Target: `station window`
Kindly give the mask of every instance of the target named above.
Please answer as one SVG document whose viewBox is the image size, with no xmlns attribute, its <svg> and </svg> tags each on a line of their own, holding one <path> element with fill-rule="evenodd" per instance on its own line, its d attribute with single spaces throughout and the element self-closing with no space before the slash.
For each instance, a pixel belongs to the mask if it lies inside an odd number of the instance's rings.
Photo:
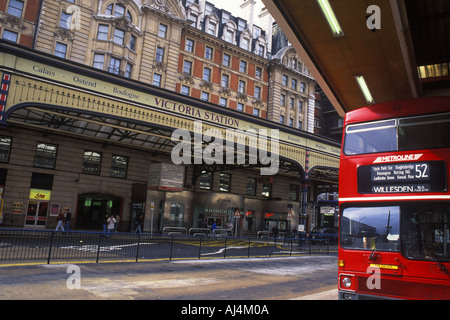
<svg viewBox="0 0 450 320">
<path fill-rule="evenodd" d="M 95 54 L 94 57 L 93 67 L 98 69 L 102 69 L 104 68 L 104 64 L 105 56 L 104 54 Z"/>
<path fill-rule="evenodd" d="M 2 37 L 2 39 L 12 42 L 17 43 L 18 39 L 18 33 L 4 29 Z"/>
<path fill-rule="evenodd" d="M 227 67 L 230 67 L 231 63 L 231 56 L 229 54 L 225 54 L 224 52 L 223 59 L 223 65 Z"/>
<path fill-rule="evenodd" d="M 38 141 L 35 154 L 34 165 L 36 167 L 48 168 L 52 168 L 52 170 L 55 166 L 57 153 L 57 145 L 39 142 Z"/>
<path fill-rule="evenodd" d="M 246 193 L 248 195 L 256 195 L 256 187 L 257 183 L 256 178 L 247 178 L 247 182 Z"/>
<path fill-rule="evenodd" d="M 271 183 L 264 183 L 262 187 L 262 191 L 261 194 L 263 197 L 267 197 L 267 198 L 271 197 L 272 185 Z"/>
<path fill-rule="evenodd" d="M 132 66 L 130 63 L 127 63 L 125 73 L 125 77 L 130 78 L 131 76 L 133 67 Z"/>
<path fill-rule="evenodd" d="M 185 50 L 192 53 L 194 52 L 194 41 L 190 39 L 186 39 Z"/>
<path fill-rule="evenodd" d="M 254 93 L 254 97 L 257 99 L 261 99 L 261 87 L 257 86 L 255 86 Z"/>
<path fill-rule="evenodd" d="M 59 27 L 63 28 L 64 29 L 70 29 L 71 27 L 72 15 L 64 12 L 61 12 L 60 22 Z"/>
<path fill-rule="evenodd" d="M 126 9 L 123 5 L 119 4 L 111 4 L 107 6 L 105 12 L 106 15 L 112 15 L 116 17 L 119 17 L 124 16 L 131 22 L 133 22 L 132 16 L 129 10 L 126 10 Z"/>
<path fill-rule="evenodd" d="M 98 152 L 85 150 L 84 155 L 82 173 L 93 174 L 97 175 L 100 174 L 100 167 L 102 154 Z"/>
<path fill-rule="evenodd" d="M 7 163 L 9 160 L 10 150 L 12 142 L 12 138 L 8 137 L 0 137 L 0 162 Z"/>
<path fill-rule="evenodd" d="M 239 94 L 240 93 L 245 93 L 245 85 L 246 85 L 245 81 L 241 80 L 239 80 L 238 87 Z"/>
<path fill-rule="evenodd" d="M 98 27 L 97 38 L 99 40 L 108 40 L 109 28 L 109 26 L 107 25 L 103 25 L 101 23 Z"/>
<path fill-rule="evenodd" d="M 227 88 L 229 87 L 229 75 L 225 74 L 222 74 L 222 76 L 221 83 L 222 87 Z"/>
<path fill-rule="evenodd" d="M 221 106 L 226 107 L 228 102 L 228 100 L 226 98 L 220 97 L 219 104 Z"/>
<path fill-rule="evenodd" d="M 162 81 L 162 75 L 155 73 L 153 76 L 153 85 L 159 87 L 161 87 Z"/>
<path fill-rule="evenodd" d="M 130 35 L 130 39 L 129 46 L 130 50 L 136 51 L 136 47 L 137 37 L 133 35 Z"/>
<path fill-rule="evenodd" d="M 125 31 L 121 30 L 116 28 L 114 31 L 114 35 L 113 42 L 119 45 L 124 45 Z"/>
<path fill-rule="evenodd" d="M 16 17 L 20 17 L 21 19 L 24 6 L 24 1 L 12 0 L 10 0 L 8 8 L 7 13 Z"/>
<path fill-rule="evenodd" d="M 112 158 L 110 174 L 111 177 L 122 178 L 126 178 L 127 175 L 128 159 L 127 157 L 118 155 L 113 155 Z"/>
<path fill-rule="evenodd" d="M 110 72 L 115 74 L 119 74 L 120 72 L 120 70 L 121 60 L 117 58 L 113 57 L 111 57 L 110 60 L 110 64 L 108 70 Z"/>
<path fill-rule="evenodd" d="M 181 90 L 181 94 L 185 95 L 189 95 L 190 93 L 190 87 L 183 85 L 182 84 Z"/>
<path fill-rule="evenodd" d="M 159 47 L 158 45 L 156 53 L 156 61 L 159 62 L 163 62 L 164 60 L 165 49 L 163 47 Z"/>
<path fill-rule="evenodd" d="M 202 173 L 200 177 L 200 188 L 210 190 L 212 187 L 212 172 L 202 171 Z"/>
<path fill-rule="evenodd" d="M 300 200 L 299 199 L 299 186 L 297 185 L 290 185 L 289 196 L 289 200 L 296 201 Z"/>
<path fill-rule="evenodd" d="M 202 91 L 201 94 L 201 100 L 205 101 L 209 101 L 209 93 L 207 92 Z"/>
<path fill-rule="evenodd" d="M 160 38 L 164 38 L 164 40 L 167 36 L 168 27 L 166 25 L 162 24 L 160 24 L 159 27 L 158 35 Z"/>
<path fill-rule="evenodd" d="M 205 58 L 209 60 L 213 60 L 213 48 L 209 47 L 206 47 L 205 50 Z"/>
<path fill-rule="evenodd" d="M 55 53 L 54 51 L 55 56 L 61 57 L 62 58 L 66 58 L 67 49 L 67 45 L 62 43 L 57 42 L 55 48 Z"/>
<path fill-rule="evenodd" d="M 299 113 L 303 112 L 303 101 L 298 101 L 298 112 L 301 112 Z"/>
<path fill-rule="evenodd" d="M 187 61 L 185 60 L 183 64 L 183 73 L 191 75 L 192 69 L 192 63 L 191 61 Z"/>
<path fill-rule="evenodd" d="M 246 61 L 242 61 L 241 59 L 240 64 L 239 71 L 242 73 L 246 73 L 247 71 L 247 63 Z"/>
<path fill-rule="evenodd" d="M 263 69 L 260 67 L 256 67 L 255 72 L 255 77 L 258 79 L 262 79 L 262 77 Z"/>
<path fill-rule="evenodd" d="M 302 93 L 306 93 L 306 83 L 302 82 L 301 81 L 300 90 Z"/>
<path fill-rule="evenodd" d="M 297 90 L 297 85 L 298 81 L 296 79 L 292 79 L 291 82 L 291 88 L 295 90 Z"/>
<path fill-rule="evenodd" d="M 231 184 L 231 174 L 225 173 L 221 173 L 220 176 L 219 190 L 222 191 L 226 192 L 230 192 Z"/>
<path fill-rule="evenodd" d="M 211 80 L 211 76 L 212 70 L 210 68 L 206 68 L 206 66 L 203 70 L 203 80 L 206 81 L 210 82 Z"/>
</svg>

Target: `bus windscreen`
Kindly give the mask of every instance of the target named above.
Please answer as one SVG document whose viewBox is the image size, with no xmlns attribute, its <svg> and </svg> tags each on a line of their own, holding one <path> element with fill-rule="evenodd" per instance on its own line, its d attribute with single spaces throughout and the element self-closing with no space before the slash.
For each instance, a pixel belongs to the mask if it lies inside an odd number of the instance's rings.
<svg viewBox="0 0 450 320">
<path fill-rule="evenodd" d="M 340 243 L 342 248 L 359 250 L 401 252 L 404 257 L 411 260 L 421 260 L 439 262 L 450 262 L 450 205 L 445 203 L 410 203 L 399 205 L 345 207 L 342 213 L 340 232 Z"/>
</svg>

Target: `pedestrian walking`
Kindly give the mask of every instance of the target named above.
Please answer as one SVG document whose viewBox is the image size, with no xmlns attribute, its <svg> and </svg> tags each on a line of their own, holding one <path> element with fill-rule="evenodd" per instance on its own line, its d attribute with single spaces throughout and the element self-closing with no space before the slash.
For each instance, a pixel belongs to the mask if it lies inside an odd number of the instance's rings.
<svg viewBox="0 0 450 320">
<path fill-rule="evenodd" d="M 211 226 L 211 231 L 213 234 L 215 238 L 216 235 L 215 230 L 217 229 L 217 225 L 215 219 Z"/>
<path fill-rule="evenodd" d="M 116 222 L 115 221 L 114 232 L 116 232 L 118 231 L 118 228 L 120 217 L 118 213 L 115 218 Z"/>
<path fill-rule="evenodd" d="M 65 232 L 69 231 L 70 233 L 71 229 L 70 227 L 71 221 L 71 215 L 72 215 L 70 211 L 67 208 L 65 218 L 64 222 L 65 221 L 64 229 L 65 227 Z"/>
<path fill-rule="evenodd" d="M 114 230 L 116 221 L 113 215 L 111 215 L 107 220 L 107 238 L 109 238 L 109 237 L 113 231 Z"/>
<path fill-rule="evenodd" d="M 275 240 L 277 238 L 279 234 L 279 230 L 276 225 L 272 228 L 272 232 Z"/>
<path fill-rule="evenodd" d="M 279 230 L 276 225 L 272 228 L 272 232 L 274 237 L 274 241 L 273 246 L 270 251 L 269 256 L 271 256 L 274 251 L 276 247 L 277 238 L 279 233 Z"/>
<path fill-rule="evenodd" d="M 56 227 L 55 231 L 59 231 L 57 230 L 61 229 L 61 231 L 64 231 L 63 222 L 64 224 L 65 217 L 61 208 L 59 211 L 59 213 L 56 219 L 57 223 L 57 227 Z"/>
<path fill-rule="evenodd" d="M 136 217 L 135 223 L 136 227 L 135 228 L 135 233 L 142 233 L 142 230 L 141 225 L 143 222 L 143 215 L 141 214 L 137 219 Z"/>
<path fill-rule="evenodd" d="M 103 235 L 106 236 L 107 225 L 107 221 L 109 217 L 107 213 L 102 219 L 103 232 Z"/>
</svg>

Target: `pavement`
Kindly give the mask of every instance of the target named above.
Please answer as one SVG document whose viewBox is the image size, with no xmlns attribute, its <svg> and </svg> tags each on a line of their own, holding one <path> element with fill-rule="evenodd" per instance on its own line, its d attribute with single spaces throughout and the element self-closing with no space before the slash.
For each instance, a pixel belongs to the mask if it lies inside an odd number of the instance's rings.
<svg viewBox="0 0 450 320">
<path fill-rule="evenodd" d="M 338 289 L 330 289 L 332 290 L 328 290 L 322 291 L 317 293 L 309 294 L 293 299 L 294 300 L 337 300 L 338 294 Z"/>
<path fill-rule="evenodd" d="M 159 301 L 164 300 L 179 301 L 181 308 L 191 301 L 213 304 L 225 301 L 245 302 L 266 301 L 333 300 L 337 300 L 337 273 L 336 256 L 304 256 L 302 257 L 238 259 L 212 259 L 138 262 L 65 264 L 16 264 L 0 267 L 0 300 L 147 300 Z"/>
</svg>

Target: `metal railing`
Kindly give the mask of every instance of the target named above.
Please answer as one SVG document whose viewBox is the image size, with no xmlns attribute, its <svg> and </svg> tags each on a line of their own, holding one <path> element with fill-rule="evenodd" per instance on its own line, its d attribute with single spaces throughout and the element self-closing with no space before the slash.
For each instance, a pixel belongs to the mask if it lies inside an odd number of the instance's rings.
<svg viewBox="0 0 450 320">
<path fill-rule="evenodd" d="M 175 234 L 180 235 L 182 234 L 187 235 L 187 228 L 181 227 L 164 227 L 163 230 L 163 234 L 173 235 Z"/>
<path fill-rule="evenodd" d="M 324 254 L 332 254 L 337 252 L 337 244 L 331 239 L 317 239 L 313 240 L 298 238 L 257 238 L 232 237 L 225 235 L 220 237 L 213 234 L 205 234 L 201 236 L 172 234 L 147 234 L 121 233 L 85 232 L 75 231 L 69 232 L 42 230 L 0 229 L 0 265 L 12 263 L 63 263 L 86 262 L 131 261 L 189 259 L 220 258 L 236 257 L 240 258 Z"/>
</svg>

